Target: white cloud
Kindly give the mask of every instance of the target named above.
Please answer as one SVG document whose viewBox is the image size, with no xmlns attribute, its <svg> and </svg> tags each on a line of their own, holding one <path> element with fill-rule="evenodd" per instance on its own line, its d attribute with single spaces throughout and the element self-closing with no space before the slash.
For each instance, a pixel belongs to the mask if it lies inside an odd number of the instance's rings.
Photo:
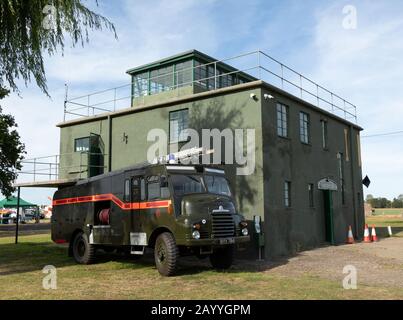
<svg viewBox="0 0 403 320">
<path fill-rule="evenodd" d="M 343 3 L 332 5 L 327 9 L 317 13 L 318 22 L 315 31 L 315 47 L 317 51 L 317 64 L 314 70 L 313 78 L 329 87 L 358 106 L 358 115 L 359 123 L 365 130 L 362 135 L 402 130 L 403 106 L 403 98 L 401 91 L 403 84 L 403 64 L 401 60 L 403 53 L 403 43 L 401 39 L 403 32 L 403 19 L 396 8 L 386 7 L 382 4 L 373 2 L 367 2 L 357 7 L 358 23 L 357 29 L 343 29 L 342 22 L 344 17 L 342 13 Z M 400 182 L 403 178 L 401 163 L 403 156 L 403 136 L 390 137 L 386 136 L 379 138 L 362 138 L 363 168 L 363 175 L 368 174 L 373 182 L 367 192 L 372 194 L 392 197 L 403 192 Z"/>
</svg>

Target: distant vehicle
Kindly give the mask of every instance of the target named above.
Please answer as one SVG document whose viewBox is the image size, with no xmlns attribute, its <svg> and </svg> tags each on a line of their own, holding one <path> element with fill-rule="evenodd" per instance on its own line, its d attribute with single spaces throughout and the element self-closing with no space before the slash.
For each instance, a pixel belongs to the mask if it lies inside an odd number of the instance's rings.
<svg viewBox="0 0 403 320">
<path fill-rule="evenodd" d="M 146 164 L 104 174 L 78 182 L 74 186 L 62 188 L 55 192 L 53 199 L 53 214 L 51 220 L 52 240 L 57 243 L 69 243 L 69 253 L 78 263 L 87 264 L 94 262 L 96 249 L 100 248 L 110 252 L 116 249 L 135 255 L 143 255 L 146 247 L 153 248 L 156 267 L 163 276 L 172 276 L 176 271 L 178 256 L 195 255 L 200 258 L 209 257 L 214 268 L 227 270 L 232 264 L 235 246 L 250 240 L 248 233 L 247 223 L 242 215 L 238 213 L 224 170 L 211 166 L 202 165 L 164 164 Z"/>
</svg>

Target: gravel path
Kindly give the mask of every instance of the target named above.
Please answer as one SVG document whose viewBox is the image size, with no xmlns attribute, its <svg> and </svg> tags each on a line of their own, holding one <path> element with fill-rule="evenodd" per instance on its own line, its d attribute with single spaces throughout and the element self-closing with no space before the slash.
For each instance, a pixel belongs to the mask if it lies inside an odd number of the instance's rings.
<svg viewBox="0 0 403 320">
<path fill-rule="evenodd" d="M 391 286 L 403 288 L 403 238 L 386 238 L 376 243 L 359 243 L 352 245 L 330 246 L 303 252 L 296 256 L 282 261 L 281 260 L 269 263 L 265 272 L 287 276 L 288 275 L 298 275 L 307 274 L 333 280 L 341 280 L 347 275 L 342 273 L 344 266 L 349 265 L 355 266 L 357 270 L 357 274 L 358 284 L 369 285 Z"/>
</svg>

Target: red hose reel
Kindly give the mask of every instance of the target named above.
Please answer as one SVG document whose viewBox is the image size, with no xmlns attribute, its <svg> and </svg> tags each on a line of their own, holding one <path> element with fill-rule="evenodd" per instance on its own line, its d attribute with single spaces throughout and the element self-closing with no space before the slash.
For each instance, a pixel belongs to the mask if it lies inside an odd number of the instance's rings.
<svg viewBox="0 0 403 320">
<path fill-rule="evenodd" d="M 101 225 L 109 225 L 110 221 L 110 208 L 106 208 L 108 209 L 102 209 L 99 213 L 98 215 L 99 221 Z"/>
</svg>

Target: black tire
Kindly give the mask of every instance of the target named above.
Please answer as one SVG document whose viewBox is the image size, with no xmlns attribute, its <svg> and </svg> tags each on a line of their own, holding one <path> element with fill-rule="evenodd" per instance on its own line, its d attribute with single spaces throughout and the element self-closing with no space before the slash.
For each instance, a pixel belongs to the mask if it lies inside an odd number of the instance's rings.
<svg viewBox="0 0 403 320">
<path fill-rule="evenodd" d="M 90 264 L 94 262 L 95 260 L 95 246 L 89 243 L 88 237 L 85 233 L 81 232 L 75 236 L 72 247 L 72 250 L 73 256 L 76 262 L 80 264 Z"/>
<path fill-rule="evenodd" d="M 210 256 L 210 261 L 214 269 L 223 270 L 228 269 L 230 268 L 233 262 L 234 251 L 234 247 L 232 246 L 227 246 L 229 247 L 220 248 L 214 251 Z"/>
<path fill-rule="evenodd" d="M 175 240 L 172 234 L 168 232 L 164 232 L 159 235 L 156 240 L 154 251 L 155 264 L 157 269 L 161 275 L 166 276 L 171 276 L 175 274 L 177 269 L 178 251 Z"/>
</svg>

